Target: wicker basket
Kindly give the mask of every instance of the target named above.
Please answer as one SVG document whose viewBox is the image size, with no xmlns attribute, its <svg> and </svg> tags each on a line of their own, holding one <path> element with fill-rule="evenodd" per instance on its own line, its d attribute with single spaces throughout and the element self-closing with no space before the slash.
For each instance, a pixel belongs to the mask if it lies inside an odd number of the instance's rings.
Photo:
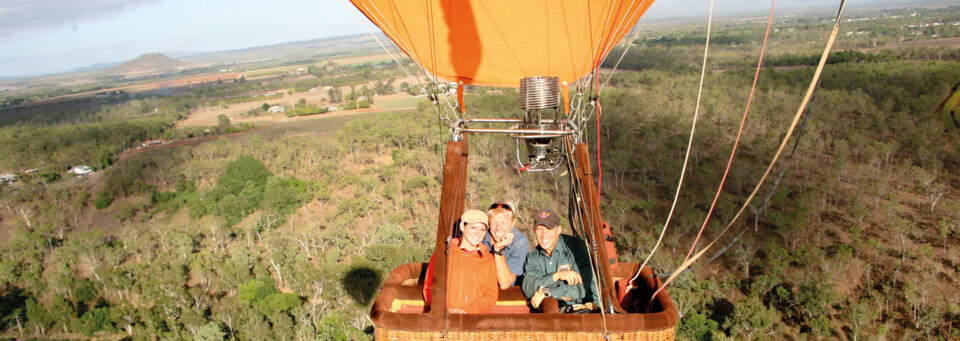
<svg viewBox="0 0 960 341">
<path fill-rule="evenodd" d="M 674 328 L 657 331 L 609 332 L 607 339 L 604 332 L 562 332 L 540 331 L 451 331 L 447 332 L 425 331 L 413 331 L 391 330 L 383 328 L 375 328 L 375 336 L 377 340 L 498 340 L 553 340 L 562 341 L 566 340 L 575 341 L 605 341 L 609 340 L 626 341 L 661 341 L 674 340 L 675 332 Z"/>
<path fill-rule="evenodd" d="M 422 306 L 421 286 L 410 279 L 419 279 L 425 264 L 418 263 L 401 265 L 390 274 L 373 307 L 371 315 L 375 328 L 375 337 L 379 340 L 569 340 L 580 341 L 599 340 L 674 340 L 677 315 L 675 306 L 667 293 L 663 292 L 657 297 L 649 311 L 637 311 L 633 309 L 641 306 L 636 302 L 649 302 L 652 291 L 661 284 L 649 269 L 644 269 L 642 285 L 621 299 L 621 303 L 627 314 L 581 314 L 535 313 L 528 310 L 518 313 L 514 307 L 501 310 L 497 313 L 475 314 L 441 314 L 425 312 Z M 526 302 L 518 287 L 501 291 L 499 304 L 513 305 L 514 301 Z M 632 263 L 620 263 L 613 275 L 617 278 L 626 278 L 634 273 L 639 265 Z M 403 306 L 405 301 L 413 308 L 406 312 L 396 306 Z"/>
</svg>

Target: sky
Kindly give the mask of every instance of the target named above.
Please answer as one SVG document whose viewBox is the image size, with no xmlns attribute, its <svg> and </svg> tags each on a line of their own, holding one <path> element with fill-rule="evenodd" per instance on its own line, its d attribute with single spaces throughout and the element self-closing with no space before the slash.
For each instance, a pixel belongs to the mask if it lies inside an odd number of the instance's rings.
<svg viewBox="0 0 960 341">
<path fill-rule="evenodd" d="M 195 53 L 234 50 L 297 41 L 363 33 L 375 28 L 346 0 L 288 0 L 267 2 L 250 0 L 219 1 L 199 0 L 1 0 L 0 5 L 0 78 L 30 76 L 64 72 L 101 63 L 125 62 L 147 53 L 184 52 Z M 706 16 L 710 0 L 660 0 L 647 16 L 652 19 L 682 16 Z M 739 11 L 769 11 L 769 2 L 756 0 L 716 0 L 717 14 Z M 838 0 L 779 0 L 777 6 L 785 10 L 837 6 Z"/>
</svg>

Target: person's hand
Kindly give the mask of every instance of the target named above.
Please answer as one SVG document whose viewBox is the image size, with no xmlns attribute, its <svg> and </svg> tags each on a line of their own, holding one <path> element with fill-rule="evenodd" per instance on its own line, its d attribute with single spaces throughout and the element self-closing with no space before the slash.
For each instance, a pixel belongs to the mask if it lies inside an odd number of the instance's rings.
<svg viewBox="0 0 960 341">
<path fill-rule="evenodd" d="M 566 270 L 564 271 L 559 271 L 553 274 L 553 281 L 565 281 L 569 285 L 576 285 L 582 283 L 582 278 L 578 273 L 573 271 Z"/>
<path fill-rule="evenodd" d="M 451 313 L 462 314 L 466 314 L 466 312 L 464 310 L 460 309 L 450 309 L 449 312 Z"/>
<path fill-rule="evenodd" d="M 495 250 L 501 250 L 512 243 L 514 239 L 514 234 L 511 232 L 507 232 L 498 242 L 494 243 L 492 248 Z"/>
<path fill-rule="evenodd" d="M 545 297 L 545 295 L 542 291 L 542 289 L 540 289 L 535 292 L 535 293 L 531 298 L 531 304 L 535 309 L 539 309 L 541 303 Z"/>
</svg>

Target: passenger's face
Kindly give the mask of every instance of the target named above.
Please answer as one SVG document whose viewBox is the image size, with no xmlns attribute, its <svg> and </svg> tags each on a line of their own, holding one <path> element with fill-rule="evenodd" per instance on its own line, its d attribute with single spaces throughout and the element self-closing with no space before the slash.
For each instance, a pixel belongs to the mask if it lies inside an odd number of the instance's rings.
<svg viewBox="0 0 960 341">
<path fill-rule="evenodd" d="M 490 235 L 494 242 L 499 242 L 505 235 L 511 231 L 515 223 L 512 212 L 504 212 L 495 214 L 489 218 L 490 226 Z"/>
<path fill-rule="evenodd" d="M 461 244 L 461 247 L 465 247 L 469 250 L 476 249 L 481 242 L 482 242 L 483 238 L 487 231 L 487 226 L 482 223 L 472 223 L 470 224 L 462 225 L 461 230 L 463 232 L 463 236 Z"/>
<path fill-rule="evenodd" d="M 543 225 L 537 225 L 535 228 L 535 232 L 537 239 L 538 243 L 542 249 L 544 249 L 548 254 L 551 253 L 556 246 L 558 238 L 561 233 L 561 228 L 562 227 L 558 226 L 552 229 L 548 228 Z"/>
</svg>

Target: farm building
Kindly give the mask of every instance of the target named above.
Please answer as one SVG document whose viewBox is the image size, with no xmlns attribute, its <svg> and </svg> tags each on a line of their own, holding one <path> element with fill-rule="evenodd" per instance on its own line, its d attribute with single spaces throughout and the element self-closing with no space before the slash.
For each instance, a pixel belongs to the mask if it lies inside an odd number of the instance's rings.
<svg viewBox="0 0 960 341">
<path fill-rule="evenodd" d="M 14 174 L 4 174 L 0 175 L 0 184 L 10 184 L 15 182 L 19 180 L 18 176 Z"/>
<path fill-rule="evenodd" d="M 92 173 L 93 171 L 92 167 L 84 165 L 80 165 L 82 166 L 75 166 L 70 169 L 67 173 L 76 174 L 74 175 L 81 176 L 86 175 Z"/>
</svg>

